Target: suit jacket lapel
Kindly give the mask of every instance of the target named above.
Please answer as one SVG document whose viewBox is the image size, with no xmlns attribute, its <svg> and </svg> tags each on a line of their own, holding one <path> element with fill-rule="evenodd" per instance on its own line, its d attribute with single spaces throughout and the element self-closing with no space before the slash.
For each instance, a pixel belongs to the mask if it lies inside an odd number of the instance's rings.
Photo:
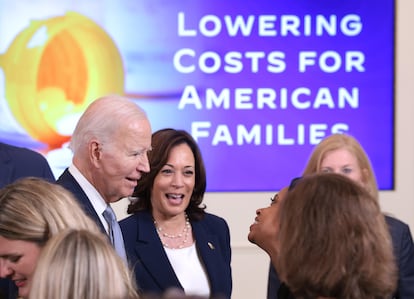
<svg viewBox="0 0 414 299">
<path fill-rule="evenodd" d="M 86 214 L 92 218 L 100 228 L 102 232 L 106 233 L 104 226 L 103 226 L 99 217 L 86 194 L 74 178 L 67 169 L 66 169 L 56 182 L 61 185 L 71 192 L 80 204 Z"/>
<path fill-rule="evenodd" d="M 222 259 L 220 257 L 220 253 L 218 247 L 219 242 L 216 236 L 212 234 L 204 227 L 203 220 L 199 221 L 193 222 L 192 227 L 196 241 L 196 245 L 202 261 L 206 269 L 208 278 L 210 282 L 211 292 L 214 293 L 216 289 L 215 287 L 220 283 L 218 281 L 222 275 L 223 271 Z"/>
<path fill-rule="evenodd" d="M 140 261 L 150 273 L 161 289 L 165 289 L 172 286 L 182 288 L 182 287 L 170 263 L 160 240 L 155 229 L 150 213 L 141 213 L 138 218 L 138 224 L 137 239 L 135 248 L 137 256 Z M 164 275 L 160 275 L 161 272 Z"/>
</svg>

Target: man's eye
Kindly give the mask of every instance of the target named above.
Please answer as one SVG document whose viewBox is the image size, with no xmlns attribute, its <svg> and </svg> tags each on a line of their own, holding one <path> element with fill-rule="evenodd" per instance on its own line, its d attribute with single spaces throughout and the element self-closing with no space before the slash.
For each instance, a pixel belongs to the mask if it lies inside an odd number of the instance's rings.
<svg viewBox="0 0 414 299">
<path fill-rule="evenodd" d="M 138 151 L 133 153 L 133 156 L 141 156 L 148 155 L 148 151 L 149 153 L 152 149 L 151 147 L 150 149 Z"/>
</svg>

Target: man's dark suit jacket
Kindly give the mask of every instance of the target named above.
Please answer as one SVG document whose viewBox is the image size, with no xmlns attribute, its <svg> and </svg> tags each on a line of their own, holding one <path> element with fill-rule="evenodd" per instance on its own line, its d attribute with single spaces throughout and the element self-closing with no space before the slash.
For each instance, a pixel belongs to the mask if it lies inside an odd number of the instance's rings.
<svg viewBox="0 0 414 299">
<path fill-rule="evenodd" d="M 39 153 L 26 148 L 9 145 L 4 143 L 0 143 L 0 188 L 20 178 L 32 176 L 37 177 L 44 178 L 54 183 L 55 179 L 50 167 L 45 157 Z"/>
<path fill-rule="evenodd" d="M 123 234 L 127 253 L 130 264 L 134 269 L 135 275 L 139 289 L 144 293 L 162 293 L 167 289 L 171 287 L 175 287 L 183 289 L 170 263 L 154 226 L 152 217 L 150 212 L 139 212 L 122 220 L 121 219 L 120 224 Z M 206 214 L 202 221 L 191 221 L 192 229 L 196 242 L 196 246 L 201 260 L 205 267 L 210 284 L 211 292 L 211 296 L 223 296 L 226 298 L 231 298 L 232 286 L 230 237 L 228 225 L 223 219 L 211 214 Z"/>
<path fill-rule="evenodd" d="M 26 177 L 38 177 L 46 179 L 54 183 L 55 179 L 50 167 L 45 157 L 39 153 L 26 148 L 14 146 L 0 142 L 0 188 L 1 188 L 8 184 L 13 182 L 18 179 Z M 16 298 L 17 294 L 16 295 L 17 290 L 13 282 L 8 279 L 0 279 L 0 299 L 7 299 Z"/>
<path fill-rule="evenodd" d="M 99 217 L 89 199 L 86 194 L 78 183 L 69 171 L 70 170 L 66 169 L 65 170 L 58 179 L 56 182 L 68 190 L 71 191 L 74 196 L 80 204 L 83 209 L 86 213 L 88 215 L 92 218 L 100 228 L 102 232 L 106 234 L 106 231 Z"/>
<path fill-rule="evenodd" d="M 408 225 L 399 220 L 389 216 L 385 216 L 386 221 L 390 230 L 393 245 L 394 253 L 397 263 L 399 276 L 397 289 L 394 298 L 399 299 L 414 299 L 414 246 L 411 233 Z M 267 299 L 283 299 L 278 297 L 277 293 L 281 283 L 274 268 L 270 264 L 268 283 L 268 288 Z"/>
</svg>

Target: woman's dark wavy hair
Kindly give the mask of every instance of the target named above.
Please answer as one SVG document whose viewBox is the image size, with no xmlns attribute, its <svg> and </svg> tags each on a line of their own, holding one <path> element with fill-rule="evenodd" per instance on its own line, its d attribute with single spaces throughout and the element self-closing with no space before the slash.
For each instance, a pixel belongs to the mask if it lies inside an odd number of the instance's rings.
<svg viewBox="0 0 414 299">
<path fill-rule="evenodd" d="M 177 130 L 169 128 L 159 130 L 152 134 L 152 151 L 148 152 L 148 156 L 150 167 L 150 172 L 143 175 L 135 189 L 133 195 L 137 200 L 131 203 L 128 207 L 127 212 L 131 214 L 140 211 L 147 210 L 152 211 L 151 200 L 151 193 L 155 178 L 168 160 L 171 150 L 175 147 L 182 144 L 187 144 L 193 153 L 195 161 L 195 186 L 188 206 L 186 210 L 188 217 L 192 220 L 198 220 L 204 217 L 206 205 L 202 204 L 203 198 L 206 188 L 206 173 L 204 164 L 200 150 L 196 142 L 190 134 L 183 130 Z"/>
</svg>

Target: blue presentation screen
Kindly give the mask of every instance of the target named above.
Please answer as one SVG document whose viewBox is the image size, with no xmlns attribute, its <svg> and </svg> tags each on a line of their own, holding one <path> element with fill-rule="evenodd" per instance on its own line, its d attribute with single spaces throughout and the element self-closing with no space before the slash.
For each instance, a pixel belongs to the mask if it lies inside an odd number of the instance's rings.
<svg viewBox="0 0 414 299">
<path fill-rule="evenodd" d="M 394 189 L 394 76 L 395 2 L 390 0 L 366 1 L 342 1 L 338 0 L 254 1 L 169 1 L 151 0 L 129 1 L 0 1 L 0 141 L 32 148 L 46 155 L 57 177 L 70 164 L 71 154 L 67 146 L 77 120 L 89 103 L 100 96 L 117 93 L 127 96 L 145 109 L 155 130 L 167 127 L 188 130 L 200 145 L 207 169 L 207 191 L 269 191 L 278 189 L 289 183 L 291 178 L 300 175 L 313 148 L 321 139 L 333 133 L 349 133 L 359 140 L 369 155 L 381 190 Z"/>
</svg>

